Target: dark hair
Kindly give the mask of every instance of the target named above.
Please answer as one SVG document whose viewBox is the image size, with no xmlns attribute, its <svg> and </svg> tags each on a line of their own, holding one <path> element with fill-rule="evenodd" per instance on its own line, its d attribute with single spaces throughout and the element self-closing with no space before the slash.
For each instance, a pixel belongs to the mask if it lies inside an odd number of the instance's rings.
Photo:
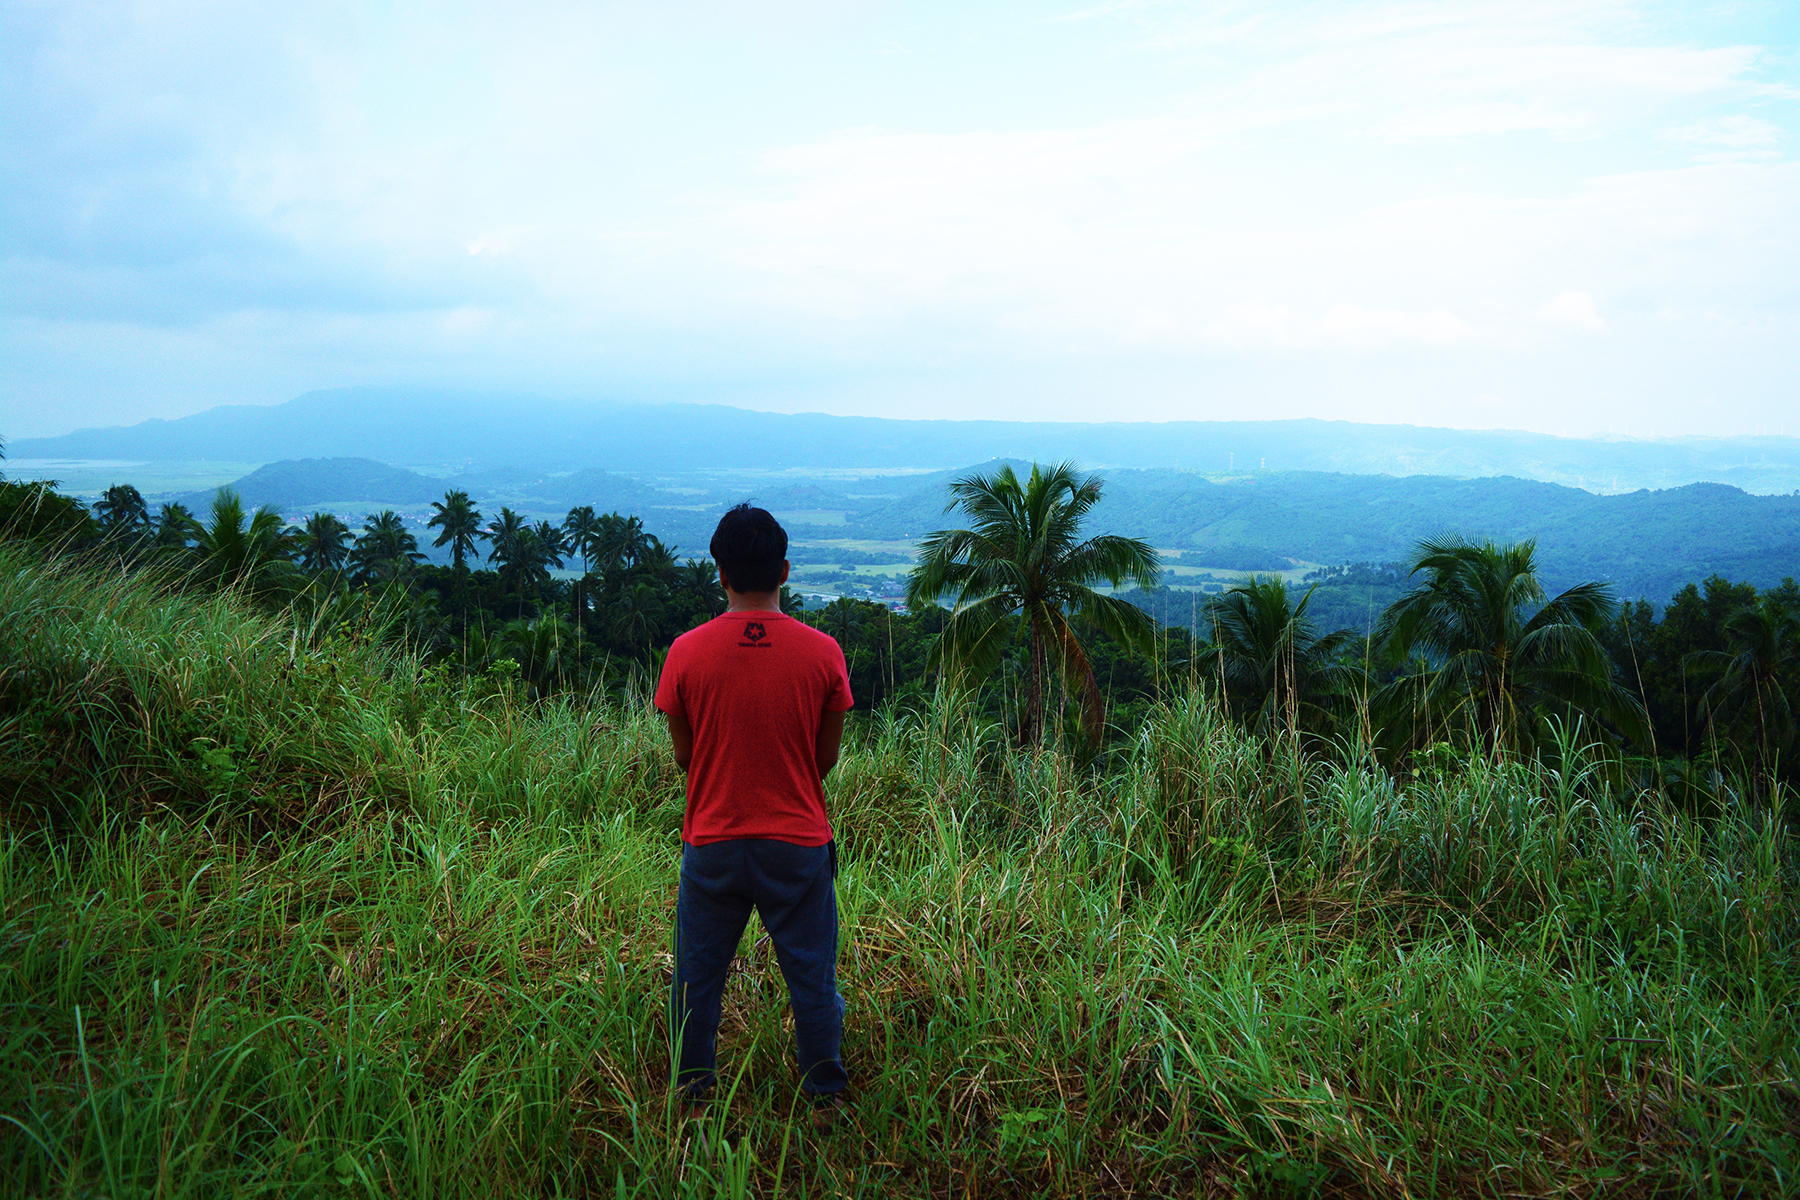
<svg viewBox="0 0 1800 1200">
<path fill-rule="evenodd" d="M 788 535 L 771 513 L 744 502 L 727 511 L 720 520 L 710 543 L 710 552 L 734 590 L 741 593 L 771 592 L 780 586 L 782 567 L 787 555 Z"/>
</svg>

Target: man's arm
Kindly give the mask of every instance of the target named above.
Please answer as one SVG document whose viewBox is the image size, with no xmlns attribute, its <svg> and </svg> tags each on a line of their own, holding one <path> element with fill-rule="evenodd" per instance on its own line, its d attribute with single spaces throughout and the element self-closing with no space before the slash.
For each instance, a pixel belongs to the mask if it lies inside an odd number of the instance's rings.
<svg viewBox="0 0 1800 1200">
<path fill-rule="evenodd" d="M 665 715 L 671 740 L 673 755 L 678 766 L 684 773 L 689 769 L 693 748 L 693 733 L 685 714 L 669 712 Z M 840 714 L 840 733 L 842 723 Z"/>
<path fill-rule="evenodd" d="M 822 715 L 816 742 L 815 756 L 819 777 L 823 780 L 839 760 L 841 743 L 845 722 L 845 712 L 826 710 Z"/>
</svg>

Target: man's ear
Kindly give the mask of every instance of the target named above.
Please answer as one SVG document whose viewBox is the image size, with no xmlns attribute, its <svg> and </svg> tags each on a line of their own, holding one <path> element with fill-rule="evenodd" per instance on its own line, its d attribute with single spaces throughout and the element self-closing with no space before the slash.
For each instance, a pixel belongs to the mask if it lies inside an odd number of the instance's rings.
<svg viewBox="0 0 1800 1200">
<path fill-rule="evenodd" d="M 729 591 L 731 587 L 725 571 L 722 566 L 717 566 L 719 582 L 722 589 Z"/>
<path fill-rule="evenodd" d="M 789 560 L 783 559 L 781 574 L 778 583 L 778 588 L 782 585 L 786 584 L 790 573 L 791 567 Z"/>
</svg>

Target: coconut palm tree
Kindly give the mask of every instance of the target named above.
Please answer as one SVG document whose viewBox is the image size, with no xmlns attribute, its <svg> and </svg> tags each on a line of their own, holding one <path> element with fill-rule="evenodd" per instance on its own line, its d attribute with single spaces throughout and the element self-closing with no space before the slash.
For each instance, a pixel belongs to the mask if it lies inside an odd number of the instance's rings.
<svg viewBox="0 0 1800 1200">
<path fill-rule="evenodd" d="M 714 561 L 689 558 L 678 569 L 676 585 L 681 595 L 686 598 L 690 612 L 701 620 L 706 620 L 725 611 L 727 600 L 719 582 L 718 569 Z"/>
<path fill-rule="evenodd" d="M 567 548 L 562 531 L 558 526 L 547 520 L 542 520 L 531 528 L 536 541 L 536 548 L 546 582 L 549 569 L 562 569 Z"/>
<path fill-rule="evenodd" d="M 604 524 L 591 505 L 571 508 L 563 524 L 566 547 L 573 553 L 581 555 L 583 575 L 588 573 L 598 548 L 598 541 L 604 529 Z"/>
<path fill-rule="evenodd" d="M 416 537 L 405 527 L 403 519 L 392 509 L 367 517 L 361 534 L 356 537 L 347 563 L 363 582 L 381 581 L 390 582 L 404 578 L 424 556 L 418 551 Z"/>
<path fill-rule="evenodd" d="M 1358 667 L 1340 660 L 1342 651 L 1356 635 L 1348 628 L 1320 634 L 1307 613 L 1314 589 L 1309 588 L 1296 603 L 1280 577 L 1251 576 L 1207 601 L 1204 615 L 1211 628 L 1211 641 L 1196 654 L 1195 667 L 1205 678 L 1218 680 L 1228 708 L 1249 726 L 1266 735 L 1290 730 L 1323 735 L 1364 677 Z"/>
<path fill-rule="evenodd" d="M 489 562 L 499 561 L 504 565 L 516 555 L 516 542 L 520 533 L 527 528 L 523 516 L 504 506 L 500 509 L 500 515 L 486 526 L 483 536 L 491 543 L 487 558 Z"/>
<path fill-rule="evenodd" d="M 529 687 L 532 698 L 550 693 L 575 672 L 579 664 L 579 642 L 575 630 L 555 616 L 546 615 L 530 622 L 514 621 L 504 629 L 499 640 L 500 652 L 518 662 L 521 678 Z"/>
<path fill-rule="evenodd" d="M 561 567 L 561 535 L 549 521 L 541 521 L 535 526 L 526 524 L 523 517 L 503 506 L 500 518 L 489 525 L 489 536 L 492 542 L 489 559 L 499 563 L 501 584 L 511 587 L 518 597 L 521 618 L 528 595 L 537 595 L 549 581 L 551 566 Z"/>
<path fill-rule="evenodd" d="M 921 542 L 918 565 L 907 579 L 907 602 L 914 609 L 948 595 L 955 609 L 933 650 L 933 661 L 972 679 L 986 676 L 998 662 L 1012 628 L 1009 617 L 1022 615 L 1028 643 L 1027 692 L 1020 732 L 1026 742 L 1036 742 L 1041 734 L 1047 677 L 1053 663 L 1082 702 L 1083 726 L 1096 741 L 1104 725 L 1104 702 L 1076 629 L 1077 620 L 1131 646 L 1149 648 L 1156 626 L 1147 612 L 1091 586 L 1103 580 L 1116 587 L 1127 580 L 1154 588 L 1159 570 L 1156 553 L 1145 541 L 1113 535 L 1081 538 L 1081 523 L 1101 495 L 1102 480 L 1078 474 L 1069 463 L 1046 468 L 1034 463 L 1028 480 L 1021 482 L 1009 464 L 990 474 L 974 474 L 953 482 L 947 511 L 961 507 L 973 528 L 936 531 Z"/>
<path fill-rule="evenodd" d="M 325 512 L 316 512 L 307 518 L 303 526 L 288 531 L 296 543 L 300 564 L 304 570 L 315 573 L 341 570 L 346 562 L 351 532 L 348 526 L 333 514 Z"/>
<path fill-rule="evenodd" d="M 599 518 L 602 526 L 596 540 L 597 557 L 606 573 L 637 565 L 646 547 L 646 535 L 640 517 L 627 516 L 614 512 Z"/>
<path fill-rule="evenodd" d="M 1596 634 L 1616 608 L 1607 584 L 1582 583 L 1547 601 L 1536 571 L 1534 541 L 1502 545 L 1450 536 L 1420 541 L 1411 572 L 1427 578 L 1384 611 L 1374 634 L 1397 658 L 1413 658 L 1417 667 L 1403 673 L 1376 697 L 1378 707 L 1391 700 L 1410 707 L 1423 737 L 1434 737 L 1450 728 L 1464 728 L 1497 752 L 1526 753 L 1543 740 L 1545 717 L 1581 714 L 1599 717 L 1632 736 L 1644 737 L 1648 720 L 1637 700 L 1614 680 L 1612 666 Z"/>
<path fill-rule="evenodd" d="M 623 559 L 619 549 L 620 539 L 618 531 L 625 519 L 616 512 L 597 514 L 587 549 L 590 568 L 604 575 L 612 573 L 623 566 Z"/>
<path fill-rule="evenodd" d="M 435 513 L 427 522 L 427 528 L 438 528 L 442 531 L 432 543 L 434 547 L 450 546 L 455 570 L 460 575 L 466 571 L 465 558 L 475 555 L 477 539 L 481 536 L 482 514 L 475 508 L 468 493 L 461 490 L 446 491 L 444 500 L 431 502 Z"/>
<path fill-rule="evenodd" d="M 150 523 L 146 502 L 136 487 L 129 484 L 114 484 L 106 489 L 93 508 L 103 533 L 111 537 L 126 537 L 145 532 Z"/>
<path fill-rule="evenodd" d="M 247 515 L 237 491 L 223 487 L 214 495 L 209 521 L 194 528 L 195 552 L 203 572 L 225 585 L 262 589 L 278 585 L 294 569 L 288 558 L 290 544 L 278 511 L 266 505 Z"/>
<path fill-rule="evenodd" d="M 641 547 L 636 553 L 635 564 L 657 577 L 672 577 L 678 567 L 677 546 L 667 545 L 654 535 L 645 534 L 642 539 Z"/>
<path fill-rule="evenodd" d="M 154 527 L 153 540 L 157 547 L 176 550 L 185 549 L 192 538 L 198 523 L 191 511 L 180 502 L 162 503 Z"/>
<path fill-rule="evenodd" d="M 615 634 L 626 646 L 628 653 L 641 658 L 647 656 L 663 618 L 664 613 L 658 589 L 648 582 L 640 579 L 622 589 L 611 609 L 610 615 Z"/>
<path fill-rule="evenodd" d="M 1703 694 L 1700 705 L 1708 730 L 1716 736 L 1722 728 L 1742 731 L 1740 741 L 1754 740 L 1760 775 L 1772 784 L 1777 765 L 1796 742 L 1796 719 L 1787 685 L 1800 678 L 1800 617 L 1775 594 L 1765 592 L 1755 603 L 1736 612 L 1724 624 L 1726 651 L 1701 650 L 1685 655 L 1682 667 L 1712 668 L 1720 673 Z"/>
</svg>

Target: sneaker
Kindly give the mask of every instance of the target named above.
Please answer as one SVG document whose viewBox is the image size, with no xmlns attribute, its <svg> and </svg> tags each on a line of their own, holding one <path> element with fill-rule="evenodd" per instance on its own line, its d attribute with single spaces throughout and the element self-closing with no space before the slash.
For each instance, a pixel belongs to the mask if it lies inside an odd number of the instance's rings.
<svg viewBox="0 0 1800 1200">
<path fill-rule="evenodd" d="M 816 1132 L 823 1133 L 831 1131 L 850 1118 L 849 1104 L 840 1092 L 814 1097 L 810 1117 L 812 1129 Z"/>
<path fill-rule="evenodd" d="M 686 1145 L 690 1154 L 698 1161 L 711 1161 L 718 1149 L 717 1140 L 718 1131 L 712 1123 L 711 1100 L 710 1093 L 696 1097 L 678 1098 L 677 1105 L 679 1119 L 677 1129 L 678 1136 Z"/>
</svg>

